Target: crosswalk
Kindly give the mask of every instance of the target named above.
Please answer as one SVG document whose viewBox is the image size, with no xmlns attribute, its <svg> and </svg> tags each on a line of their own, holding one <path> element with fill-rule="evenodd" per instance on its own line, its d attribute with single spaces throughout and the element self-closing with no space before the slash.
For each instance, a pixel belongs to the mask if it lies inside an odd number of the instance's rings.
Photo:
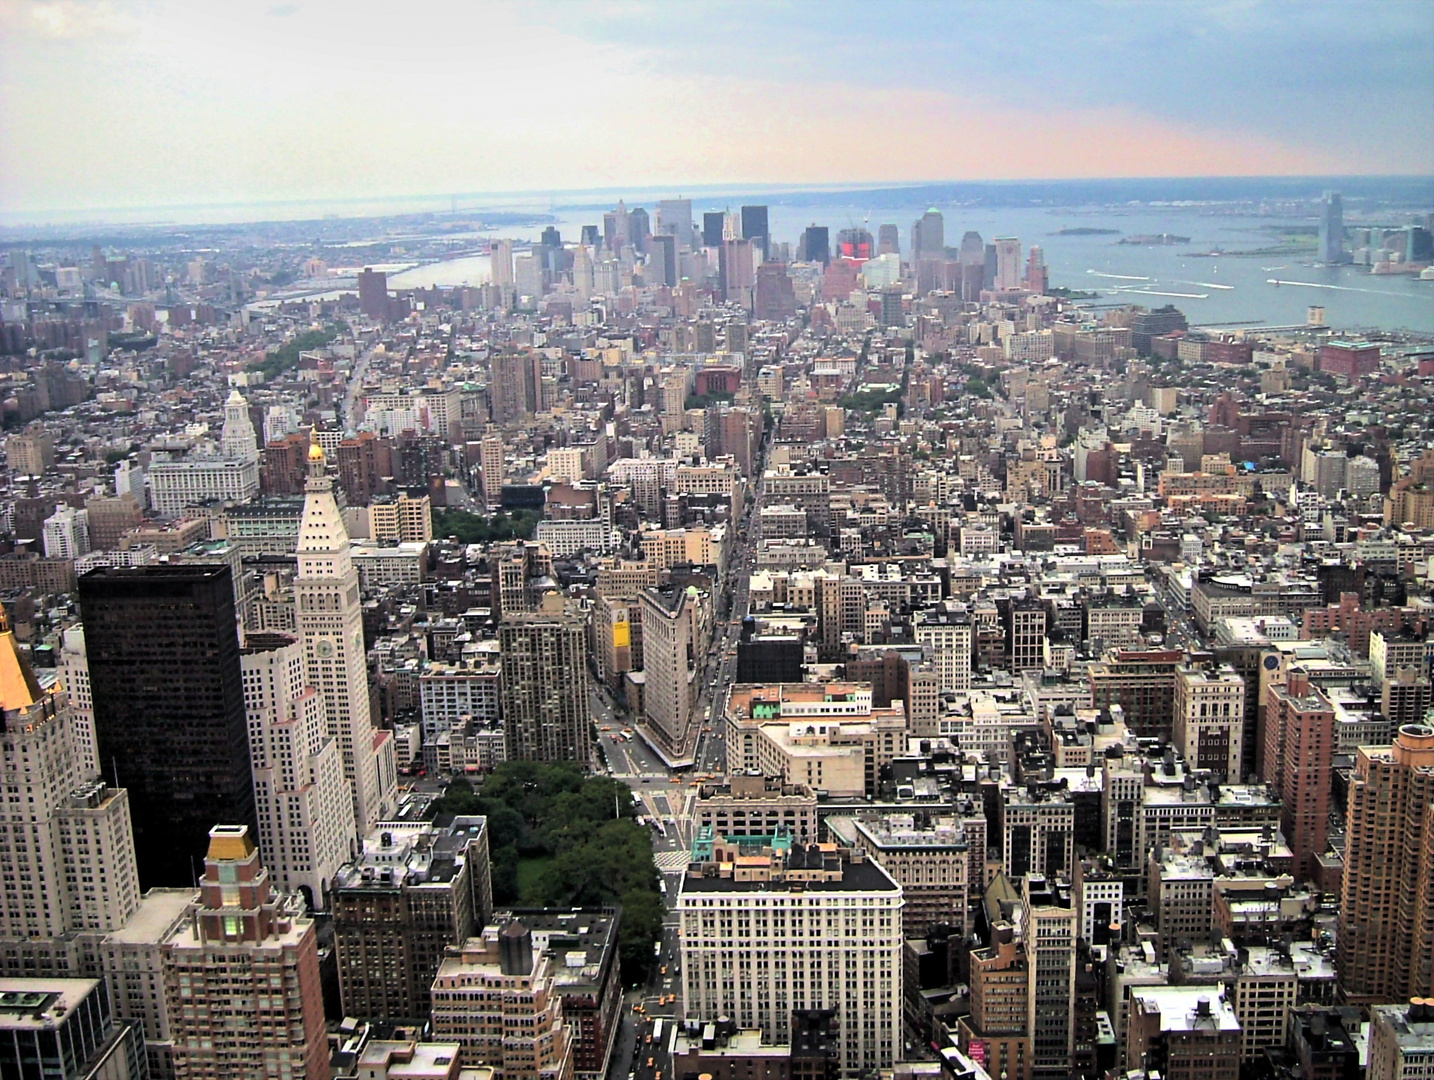
<svg viewBox="0 0 1434 1080">
<path fill-rule="evenodd" d="M 655 853 L 654 861 L 658 869 L 663 872 L 671 872 L 685 870 L 690 860 L 688 852 L 681 850 L 675 851 L 660 851 Z"/>
</svg>

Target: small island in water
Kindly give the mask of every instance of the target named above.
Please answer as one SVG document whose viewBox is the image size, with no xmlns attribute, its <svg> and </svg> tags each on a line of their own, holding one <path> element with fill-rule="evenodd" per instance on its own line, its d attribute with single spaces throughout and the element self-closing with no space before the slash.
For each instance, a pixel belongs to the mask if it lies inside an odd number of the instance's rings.
<svg viewBox="0 0 1434 1080">
<path fill-rule="evenodd" d="M 1123 238 L 1117 243 L 1121 244 L 1149 246 L 1184 244 L 1190 242 L 1190 237 L 1173 234 L 1163 233 L 1155 234 L 1135 235 Z"/>
<path fill-rule="evenodd" d="M 1066 227 L 1050 235 L 1063 236 L 1085 236 L 1108 235 L 1118 235 L 1121 230 L 1108 228 L 1088 227 Z"/>
</svg>

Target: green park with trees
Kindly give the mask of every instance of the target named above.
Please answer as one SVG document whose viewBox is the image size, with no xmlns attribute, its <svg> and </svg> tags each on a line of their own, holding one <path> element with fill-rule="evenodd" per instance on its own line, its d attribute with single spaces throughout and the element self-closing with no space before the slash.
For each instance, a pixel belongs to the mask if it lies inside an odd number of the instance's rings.
<svg viewBox="0 0 1434 1080">
<path fill-rule="evenodd" d="M 269 351 L 263 360 L 250 365 L 250 369 L 262 373 L 266 382 L 298 366 L 302 352 L 322 348 L 332 343 L 339 335 L 341 327 L 333 325 L 321 330 L 313 330 L 300 334 L 279 349 Z"/>
<path fill-rule="evenodd" d="M 501 764 L 475 789 L 465 778 L 455 778 L 442 796 L 429 807 L 430 818 L 443 814 L 482 814 L 488 819 L 494 902 L 502 906 L 587 907 L 617 904 L 623 907 L 620 952 L 623 978 L 629 985 L 643 981 L 652 967 L 655 942 L 661 937 L 664 908 L 649 832 L 638 824 L 630 788 L 610 777 L 586 776 L 576 764 L 517 761 Z"/>
<path fill-rule="evenodd" d="M 531 539 L 542 515 L 537 511 L 517 509 L 510 515 L 501 511 L 487 517 L 460 509 L 433 508 L 433 521 L 435 537 L 455 537 L 461 544 L 487 543 L 517 539 Z"/>
</svg>

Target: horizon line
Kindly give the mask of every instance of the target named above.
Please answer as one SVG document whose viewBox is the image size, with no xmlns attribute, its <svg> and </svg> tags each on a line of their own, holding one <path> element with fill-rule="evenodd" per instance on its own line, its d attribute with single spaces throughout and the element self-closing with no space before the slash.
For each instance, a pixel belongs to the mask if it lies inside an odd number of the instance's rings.
<svg viewBox="0 0 1434 1080">
<path fill-rule="evenodd" d="M 800 194 L 805 192 L 854 193 L 965 185 L 1016 186 L 1024 184 L 1069 185 L 1096 183 L 1147 183 L 1209 181 L 1319 182 L 1417 180 L 1434 183 L 1434 173 L 1393 173 L 1283 174 L 1197 174 L 1153 176 L 1114 176 L 939 179 L 843 182 L 730 182 L 690 184 L 637 184 L 563 188 L 556 187 L 342 196 L 299 196 L 263 199 L 242 199 L 154 204 L 140 203 L 76 208 L 0 209 L 0 229 L 88 226 L 143 228 L 171 227 L 182 223 L 169 221 L 129 222 L 110 221 L 95 215 L 152 212 L 156 214 L 244 208 L 262 209 L 310 205 L 344 206 L 349 204 L 526 197 L 553 202 L 558 196 L 577 197 L 627 191 L 646 194 L 673 192 L 665 198 L 686 198 L 698 193 L 739 192 Z M 236 221 L 186 223 L 188 227 L 263 224 L 275 219 L 257 217 Z M 498 206 L 460 208 L 443 212 L 473 213 L 483 209 L 502 210 Z M 64 220 L 33 220 L 43 215 L 60 215 Z M 581 206 L 553 206 L 549 209 L 589 209 Z M 7 221 L 11 214 L 32 220 Z M 291 221 L 321 219 L 296 218 Z"/>
</svg>

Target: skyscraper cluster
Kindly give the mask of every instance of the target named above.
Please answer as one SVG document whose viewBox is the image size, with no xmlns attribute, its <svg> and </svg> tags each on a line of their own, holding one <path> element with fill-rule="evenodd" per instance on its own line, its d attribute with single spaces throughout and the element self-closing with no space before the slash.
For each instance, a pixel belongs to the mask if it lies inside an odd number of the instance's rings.
<svg viewBox="0 0 1434 1080">
<path fill-rule="evenodd" d="M 403 234 L 422 267 L 467 243 L 492 280 L 411 286 L 425 271 L 386 274 L 393 231 L 336 223 L 315 243 L 266 227 L 197 256 L 192 237 L 158 238 L 145 260 L 54 246 L 7 257 L 0 342 L 7 342 L 5 467 L 0 474 L 0 787 L 0 1049 L 74 1038 L 76 1075 L 460 1077 L 474 1069 L 529 1080 L 958 1077 L 962 1080 L 1306 1080 L 1318 1076 L 1420 1076 L 1430 1034 L 1431 707 L 1434 433 L 1424 399 L 1434 363 L 1417 335 L 1334 326 L 1335 304 L 1299 325 L 1226 326 L 1095 277 L 1073 292 L 1065 241 L 957 229 L 923 192 L 922 204 L 791 228 L 783 206 L 674 197 L 569 221 L 555 212 L 491 242 L 455 208 L 439 233 Z M 1348 231 L 1334 196 L 1318 204 L 1329 263 L 1424 251 L 1421 225 Z M 355 268 L 329 270 L 336 235 Z"/>
</svg>

